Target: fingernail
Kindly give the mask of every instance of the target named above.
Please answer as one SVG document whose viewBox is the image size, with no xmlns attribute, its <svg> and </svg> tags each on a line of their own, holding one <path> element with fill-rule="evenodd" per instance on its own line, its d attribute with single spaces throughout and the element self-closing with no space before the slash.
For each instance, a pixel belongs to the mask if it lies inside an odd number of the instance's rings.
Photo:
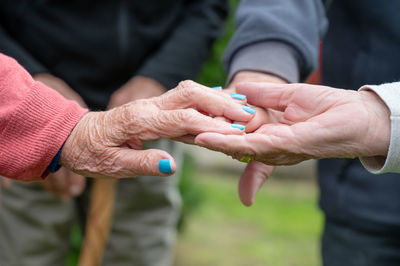
<svg viewBox="0 0 400 266">
<path fill-rule="evenodd" d="M 246 99 L 246 96 L 242 94 L 230 94 L 231 97 L 235 99 L 242 100 Z"/>
<path fill-rule="evenodd" d="M 211 87 L 211 89 L 218 90 L 222 90 L 222 87 L 220 86 L 213 86 L 215 87 Z"/>
<path fill-rule="evenodd" d="M 255 109 L 248 106 L 242 105 L 242 109 L 247 112 L 251 114 L 253 114 L 257 111 Z"/>
<path fill-rule="evenodd" d="M 245 128 L 245 126 L 240 124 L 231 124 L 232 127 L 235 128 L 242 130 L 246 129 Z"/>
<path fill-rule="evenodd" d="M 169 174 L 173 172 L 172 171 L 170 161 L 169 159 L 161 159 L 159 162 L 159 170 L 161 173 L 165 173 Z"/>
</svg>

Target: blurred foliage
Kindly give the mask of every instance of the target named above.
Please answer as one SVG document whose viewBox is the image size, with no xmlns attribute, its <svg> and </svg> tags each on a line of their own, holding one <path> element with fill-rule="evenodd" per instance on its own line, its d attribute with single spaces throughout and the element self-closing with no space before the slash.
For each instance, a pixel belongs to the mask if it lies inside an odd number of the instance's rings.
<svg viewBox="0 0 400 266">
<path fill-rule="evenodd" d="M 67 257 L 67 263 L 66 265 L 70 266 L 74 266 L 78 264 L 79 257 L 82 240 L 82 235 L 80 226 L 76 223 L 72 228 L 71 234 L 70 237 L 70 247 L 69 254 Z"/>
<path fill-rule="evenodd" d="M 205 64 L 202 72 L 196 81 L 207 86 L 222 86 L 224 87 L 226 79 L 226 74 L 223 65 L 222 60 L 224 52 L 232 35 L 233 35 L 235 29 L 234 24 L 234 14 L 238 4 L 240 0 L 229 0 L 230 7 L 230 11 L 225 27 L 225 29 L 220 39 L 219 39 L 214 43 L 211 54 Z"/>
</svg>

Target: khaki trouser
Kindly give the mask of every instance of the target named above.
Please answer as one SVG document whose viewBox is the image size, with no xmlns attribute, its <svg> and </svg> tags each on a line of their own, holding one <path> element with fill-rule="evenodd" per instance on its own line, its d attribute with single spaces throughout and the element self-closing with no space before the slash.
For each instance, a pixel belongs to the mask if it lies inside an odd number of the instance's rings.
<svg viewBox="0 0 400 266">
<path fill-rule="evenodd" d="M 113 220 L 110 236 L 104 256 L 103 265 L 116 266 L 135 265 L 166 266 L 171 264 L 176 235 L 176 225 L 181 205 L 180 196 L 176 185 L 177 180 L 176 175 L 172 177 L 141 177 L 121 180 L 119 181 Z M 14 182 L 11 188 L 2 189 L 2 207 L 0 211 L 0 266 L 52 266 L 65 265 L 69 246 L 69 237 L 72 225 L 77 217 L 74 201 L 63 202 L 48 192 L 44 191 L 40 183 L 26 183 Z M 177 145 L 173 145 L 171 141 L 161 140 L 146 147 L 146 148 L 155 147 L 169 151 L 180 165 L 180 154 L 177 150 Z"/>
</svg>

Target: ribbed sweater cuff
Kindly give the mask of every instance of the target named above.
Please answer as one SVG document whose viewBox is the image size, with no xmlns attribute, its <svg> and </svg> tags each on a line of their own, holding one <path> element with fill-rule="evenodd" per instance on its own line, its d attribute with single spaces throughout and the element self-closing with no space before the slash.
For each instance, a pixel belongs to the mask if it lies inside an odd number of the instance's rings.
<svg viewBox="0 0 400 266">
<path fill-rule="evenodd" d="M 5 176 L 24 181 L 30 181 L 41 180 L 42 175 L 77 123 L 87 111 L 76 103 L 65 99 L 58 93 L 39 82 L 34 82 L 33 87 L 8 122 L 6 128 L 3 130 L 1 138 L 5 153 L 0 157 L 0 168 L 5 169 Z"/>
</svg>

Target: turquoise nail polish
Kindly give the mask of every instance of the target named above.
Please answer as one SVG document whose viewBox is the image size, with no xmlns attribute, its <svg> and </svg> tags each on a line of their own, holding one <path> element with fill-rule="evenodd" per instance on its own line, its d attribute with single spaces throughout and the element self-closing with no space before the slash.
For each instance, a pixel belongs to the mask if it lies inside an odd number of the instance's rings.
<svg viewBox="0 0 400 266">
<path fill-rule="evenodd" d="M 235 99 L 242 100 L 246 99 L 246 96 L 242 94 L 230 94 L 231 97 Z"/>
<path fill-rule="evenodd" d="M 247 112 L 251 114 L 253 114 L 257 111 L 255 109 L 248 106 L 242 105 L 242 109 Z"/>
<path fill-rule="evenodd" d="M 211 87 L 211 89 L 218 90 L 222 90 L 222 87 L 220 86 L 213 86 L 215 87 Z"/>
<path fill-rule="evenodd" d="M 159 162 L 159 170 L 161 173 L 165 173 L 169 174 L 173 172 L 172 171 L 170 161 L 169 159 L 161 159 Z"/>
<path fill-rule="evenodd" d="M 245 126 L 240 124 L 231 124 L 232 127 L 235 128 L 242 130 L 246 129 L 245 128 Z"/>
</svg>

